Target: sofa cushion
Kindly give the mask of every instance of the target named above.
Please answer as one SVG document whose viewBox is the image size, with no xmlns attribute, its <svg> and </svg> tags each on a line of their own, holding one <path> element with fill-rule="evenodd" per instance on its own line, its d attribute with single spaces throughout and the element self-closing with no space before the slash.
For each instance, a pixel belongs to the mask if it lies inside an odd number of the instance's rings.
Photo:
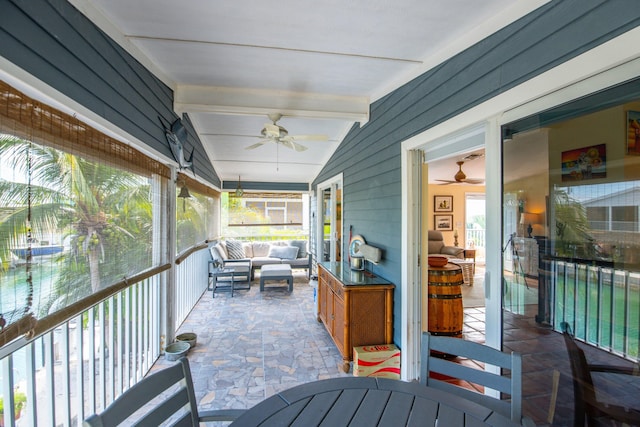
<svg viewBox="0 0 640 427">
<path fill-rule="evenodd" d="M 429 240 L 428 243 L 428 253 L 431 254 L 437 254 L 441 253 L 441 250 L 444 246 L 444 242 L 439 240 Z"/>
<path fill-rule="evenodd" d="M 307 258 L 308 254 L 307 249 L 307 241 L 303 240 L 293 240 L 290 242 L 290 246 L 294 246 L 299 248 L 298 249 L 297 258 Z"/>
<path fill-rule="evenodd" d="M 247 258 L 252 258 L 254 257 L 253 250 L 253 246 L 252 242 L 246 242 L 246 241 L 242 243 L 246 259 Z"/>
<path fill-rule="evenodd" d="M 220 258 L 220 259 L 224 260 L 229 259 L 225 244 L 224 242 L 218 242 L 214 247 L 216 251 L 217 251 Z"/>
<path fill-rule="evenodd" d="M 268 242 L 254 241 L 252 244 L 253 253 L 253 257 L 268 257 L 269 251 L 271 247 L 270 243 Z"/>
<path fill-rule="evenodd" d="M 241 259 L 245 258 L 245 252 L 242 245 L 241 241 L 231 240 L 227 240 L 226 245 L 228 256 L 231 259 Z"/>
<path fill-rule="evenodd" d="M 292 260 L 296 259 L 299 248 L 294 246 L 271 246 L 268 256 L 274 258 L 278 258 L 288 260 Z"/>
<path fill-rule="evenodd" d="M 441 254 L 457 256 L 461 255 L 464 251 L 462 248 L 450 246 L 443 246 L 441 249 Z"/>
</svg>

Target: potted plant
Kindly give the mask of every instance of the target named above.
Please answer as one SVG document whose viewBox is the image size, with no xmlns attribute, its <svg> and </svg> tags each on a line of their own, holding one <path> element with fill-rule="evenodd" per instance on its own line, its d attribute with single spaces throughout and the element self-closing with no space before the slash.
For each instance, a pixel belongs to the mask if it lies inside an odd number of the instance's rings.
<svg viewBox="0 0 640 427">
<path fill-rule="evenodd" d="M 14 391 L 14 412 L 16 420 L 20 418 L 21 412 L 25 405 L 27 399 L 25 394 L 19 391 Z M 3 398 L 4 397 L 0 396 L 0 427 L 4 427 L 4 403 Z"/>
</svg>

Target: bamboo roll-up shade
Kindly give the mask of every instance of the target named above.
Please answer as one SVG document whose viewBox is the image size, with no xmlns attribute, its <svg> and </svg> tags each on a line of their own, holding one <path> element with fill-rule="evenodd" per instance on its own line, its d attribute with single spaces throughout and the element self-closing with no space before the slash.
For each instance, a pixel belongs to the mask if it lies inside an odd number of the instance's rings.
<svg viewBox="0 0 640 427">
<path fill-rule="evenodd" d="M 170 179 L 170 171 L 169 167 L 147 156 L 131 146 L 116 140 L 95 129 L 76 118 L 37 101 L 0 80 L 0 132 L 6 132 L 18 137 L 78 155 L 90 160 L 95 160 L 139 174 L 147 176 L 154 174 Z"/>
</svg>

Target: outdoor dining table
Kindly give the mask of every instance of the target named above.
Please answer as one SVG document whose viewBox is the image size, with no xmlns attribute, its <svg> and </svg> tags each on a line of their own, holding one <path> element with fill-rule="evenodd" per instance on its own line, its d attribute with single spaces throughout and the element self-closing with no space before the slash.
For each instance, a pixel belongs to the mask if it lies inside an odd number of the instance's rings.
<svg viewBox="0 0 640 427">
<path fill-rule="evenodd" d="M 300 385 L 275 394 L 251 408 L 233 422 L 230 426 L 332 426 L 433 426 L 437 425 L 450 427 L 461 426 L 517 426 L 510 419 L 485 407 L 451 394 L 424 386 L 417 382 L 408 382 L 390 379 L 369 377 L 345 377 L 317 381 Z"/>
</svg>

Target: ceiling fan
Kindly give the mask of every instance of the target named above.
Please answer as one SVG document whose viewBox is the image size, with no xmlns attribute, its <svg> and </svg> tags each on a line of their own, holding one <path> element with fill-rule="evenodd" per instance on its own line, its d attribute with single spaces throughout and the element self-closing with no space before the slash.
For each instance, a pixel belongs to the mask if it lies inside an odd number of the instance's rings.
<svg viewBox="0 0 640 427">
<path fill-rule="evenodd" d="M 465 184 L 463 183 L 470 184 L 480 184 L 485 181 L 482 179 L 467 178 L 466 174 L 462 170 L 462 166 L 464 163 L 464 161 L 457 161 L 456 164 L 458 165 L 459 169 L 454 176 L 454 180 L 436 180 L 446 183 L 440 185 L 456 184 L 454 183 Z"/>
<path fill-rule="evenodd" d="M 328 141 L 328 135 L 289 135 L 287 129 L 277 124 L 277 121 L 282 118 L 282 114 L 278 113 L 267 114 L 272 123 L 266 123 L 259 136 L 265 139 L 255 144 L 249 146 L 244 149 L 250 150 L 257 148 L 268 142 L 273 142 L 294 150 L 300 152 L 308 149 L 309 148 L 296 142 L 297 141 Z"/>
</svg>

